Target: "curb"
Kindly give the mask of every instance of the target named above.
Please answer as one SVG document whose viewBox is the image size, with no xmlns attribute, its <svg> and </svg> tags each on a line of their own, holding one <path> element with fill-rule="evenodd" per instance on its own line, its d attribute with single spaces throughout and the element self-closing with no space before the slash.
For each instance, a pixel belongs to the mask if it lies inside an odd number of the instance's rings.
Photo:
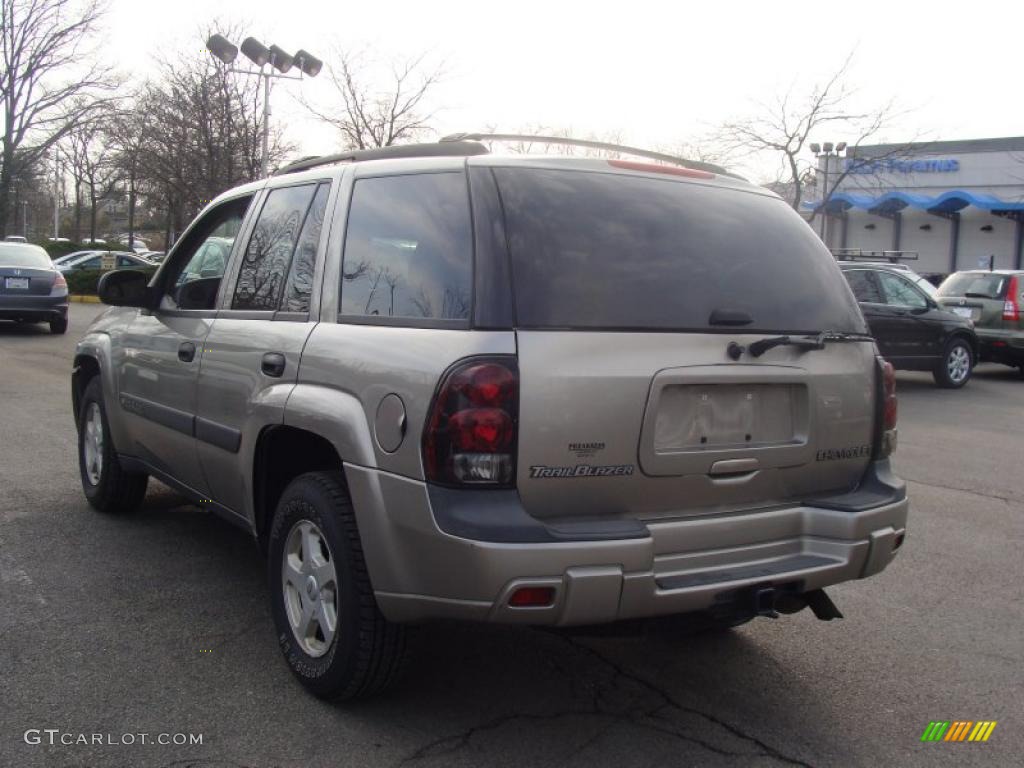
<svg viewBox="0 0 1024 768">
<path fill-rule="evenodd" d="M 86 295 L 69 295 L 67 299 L 71 302 L 82 303 L 89 303 L 96 304 L 101 303 L 100 299 L 96 296 Z"/>
</svg>

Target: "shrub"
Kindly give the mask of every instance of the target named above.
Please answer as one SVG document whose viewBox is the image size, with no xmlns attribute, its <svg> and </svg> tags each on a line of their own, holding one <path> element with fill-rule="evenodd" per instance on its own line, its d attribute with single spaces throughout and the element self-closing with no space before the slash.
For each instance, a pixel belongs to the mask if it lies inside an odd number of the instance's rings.
<svg viewBox="0 0 1024 768">
<path fill-rule="evenodd" d="M 97 285 L 100 278 L 104 273 L 103 270 L 95 269 L 87 270 L 76 270 L 64 273 L 65 278 L 68 284 L 69 293 L 73 295 L 96 295 L 97 291 Z M 156 272 L 156 267 L 139 270 L 151 274 Z"/>
</svg>

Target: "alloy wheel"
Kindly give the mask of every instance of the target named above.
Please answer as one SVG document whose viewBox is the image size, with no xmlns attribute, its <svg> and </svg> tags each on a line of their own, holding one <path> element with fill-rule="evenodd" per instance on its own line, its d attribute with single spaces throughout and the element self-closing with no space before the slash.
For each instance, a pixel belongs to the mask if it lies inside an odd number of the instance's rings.
<svg viewBox="0 0 1024 768">
<path fill-rule="evenodd" d="M 87 478 L 91 485 L 96 486 L 100 483 L 103 467 L 103 444 L 104 438 L 102 416 L 98 402 L 91 402 L 89 406 L 85 423 L 83 444 L 85 469 Z"/>
<path fill-rule="evenodd" d="M 323 656 L 330 648 L 337 631 L 338 611 L 338 590 L 335 562 L 326 539 L 319 527 L 309 520 L 299 520 L 290 530 L 284 547 L 281 570 L 285 609 L 295 640 L 306 654 L 315 658 Z"/>
<path fill-rule="evenodd" d="M 958 384 L 964 381 L 969 376 L 971 359 L 969 351 L 963 345 L 955 345 L 947 357 L 947 371 L 952 382 Z"/>
</svg>

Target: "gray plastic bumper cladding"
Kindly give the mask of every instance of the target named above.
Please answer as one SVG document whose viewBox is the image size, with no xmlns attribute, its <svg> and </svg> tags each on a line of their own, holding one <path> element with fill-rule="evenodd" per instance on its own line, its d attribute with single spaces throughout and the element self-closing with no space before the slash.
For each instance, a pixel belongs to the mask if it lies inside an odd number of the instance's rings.
<svg viewBox="0 0 1024 768">
<path fill-rule="evenodd" d="M 808 499 L 803 503 L 779 508 L 649 523 L 615 520 L 546 524 L 525 513 L 515 491 L 466 491 L 447 489 L 362 467 L 345 466 L 370 573 L 381 611 L 391 620 L 409 622 L 440 618 L 546 625 L 580 625 L 705 610 L 748 588 L 771 586 L 808 591 L 879 573 L 892 561 L 905 530 L 908 508 L 905 487 L 884 462 L 873 463 L 859 488 L 847 494 Z M 519 587 L 545 587 L 556 590 L 553 605 L 534 608 L 510 607 L 509 598 Z"/>
</svg>

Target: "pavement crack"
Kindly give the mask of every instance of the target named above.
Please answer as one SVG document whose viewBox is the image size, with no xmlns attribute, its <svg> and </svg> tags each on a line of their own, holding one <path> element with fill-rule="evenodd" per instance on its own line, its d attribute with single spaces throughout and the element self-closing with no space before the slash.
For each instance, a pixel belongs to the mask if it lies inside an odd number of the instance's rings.
<svg viewBox="0 0 1024 768">
<path fill-rule="evenodd" d="M 814 768 L 811 764 L 785 754 L 776 748 L 724 720 L 706 712 L 682 704 L 668 691 L 639 675 L 626 669 L 622 666 L 589 646 L 579 642 L 570 637 L 565 638 L 568 644 L 598 660 L 613 670 L 617 675 L 629 680 L 659 697 L 665 704 L 648 714 L 654 716 L 666 707 L 701 718 L 721 728 L 739 739 L 757 746 L 762 756 L 769 757 L 783 763 L 809 768 Z M 690 741 L 697 740 L 666 728 L 665 732 Z M 721 752 L 728 755 L 737 753 Z"/>
<path fill-rule="evenodd" d="M 974 489 L 947 485 L 915 479 L 907 476 L 903 473 L 902 477 L 907 481 L 919 485 L 945 490 L 949 490 L 963 493 L 1002 501 L 1008 504 L 1021 505 L 1024 501 L 1014 498 L 986 492 Z"/>
</svg>

